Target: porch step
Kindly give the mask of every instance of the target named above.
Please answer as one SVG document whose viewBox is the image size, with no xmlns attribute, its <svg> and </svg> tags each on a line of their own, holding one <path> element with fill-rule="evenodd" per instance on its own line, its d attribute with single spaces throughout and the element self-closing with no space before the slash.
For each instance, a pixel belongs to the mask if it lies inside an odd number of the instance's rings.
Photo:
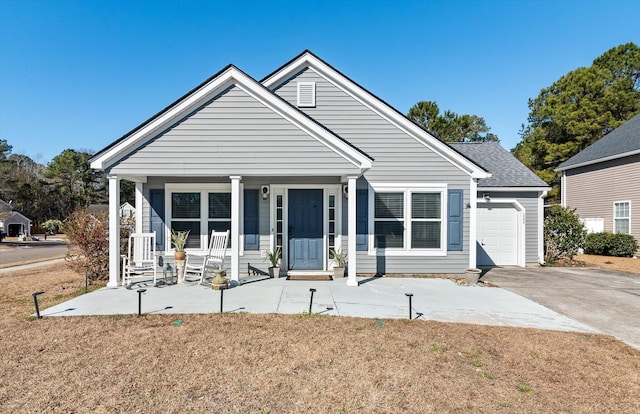
<svg viewBox="0 0 640 414">
<path fill-rule="evenodd" d="M 332 276 L 329 274 L 295 274 L 287 276 L 287 280 L 308 281 L 326 281 L 333 280 Z"/>
</svg>

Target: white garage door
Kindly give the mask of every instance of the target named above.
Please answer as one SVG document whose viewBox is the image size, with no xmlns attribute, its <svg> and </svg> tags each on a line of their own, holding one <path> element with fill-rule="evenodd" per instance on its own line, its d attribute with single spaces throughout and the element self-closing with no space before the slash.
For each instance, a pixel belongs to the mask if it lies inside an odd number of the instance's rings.
<svg viewBox="0 0 640 414">
<path fill-rule="evenodd" d="M 518 248 L 519 244 L 518 235 L 518 212 L 514 206 L 510 204 L 492 203 L 478 204 L 477 213 L 477 263 L 479 266 L 498 265 L 518 265 Z"/>
</svg>

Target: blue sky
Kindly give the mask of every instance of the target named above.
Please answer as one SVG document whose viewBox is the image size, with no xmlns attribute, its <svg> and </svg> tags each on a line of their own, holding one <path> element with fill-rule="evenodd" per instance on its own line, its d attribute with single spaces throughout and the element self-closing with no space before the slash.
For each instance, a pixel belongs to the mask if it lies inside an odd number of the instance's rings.
<svg viewBox="0 0 640 414">
<path fill-rule="evenodd" d="M 640 44 L 640 1 L 400 1 L 194 1 L 138 0 L 70 1 L 0 0 L 0 139 L 6 139 L 16 153 L 27 155 L 44 164 L 67 148 L 97 152 L 150 117 L 230 62 L 259 80 L 307 48 L 404 114 L 418 100 L 435 100 L 441 109 L 483 116 L 505 148 L 512 149 L 520 139 L 518 132 L 528 116 L 527 101 L 568 71 L 591 64 L 592 60 L 614 46 L 631 41 Z"/>
</svg>

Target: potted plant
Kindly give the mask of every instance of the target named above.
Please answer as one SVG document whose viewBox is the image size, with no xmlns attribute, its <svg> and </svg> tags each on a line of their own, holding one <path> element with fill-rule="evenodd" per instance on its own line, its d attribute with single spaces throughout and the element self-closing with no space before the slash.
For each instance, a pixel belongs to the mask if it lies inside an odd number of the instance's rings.
<svg viewBox="0 0 640 414">
<path fill-rule="evenodd" d="M 191 231 L 174 231 L 172 228 L 171 235 L 171 241 L 175 248 L 175 260 L 185 260 L 186 254 L 184 250 L 188 236 Z"/>
<path fill-rule="evenodd" d="M 271 266 L 269 267 L 269 271 L 270 277 L 277 278 L 279 277 L 280 271 L 281 247 L 277 247 L 274 251 L 268 251 L 266 254 Z"/>
<path fill-rule="evenodd" d="M 333 268 L 334 274 L 334 278 L 343 278 L 345 271 L 345 266 L 347 259 L 347 254 L 339 248 L 337 249 L 330 249 L 333 256 L 334 263 L 335 263 Z"/>
</svg>

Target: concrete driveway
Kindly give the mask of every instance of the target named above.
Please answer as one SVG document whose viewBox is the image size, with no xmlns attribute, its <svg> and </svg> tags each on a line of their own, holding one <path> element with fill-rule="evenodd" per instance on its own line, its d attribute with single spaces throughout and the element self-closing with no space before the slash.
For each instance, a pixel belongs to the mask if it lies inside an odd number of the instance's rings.
<svg viewBox="0 0 640 414">
<path fill-rule="evenodd" d="M 493 268 L 480 279 L 530 299 L 544 306 L 600 331 L 613 336 L 640 350 L 640 275 L 589 268 L 575 268 L 546 267 L 542 268 Z"/>
</svg>

